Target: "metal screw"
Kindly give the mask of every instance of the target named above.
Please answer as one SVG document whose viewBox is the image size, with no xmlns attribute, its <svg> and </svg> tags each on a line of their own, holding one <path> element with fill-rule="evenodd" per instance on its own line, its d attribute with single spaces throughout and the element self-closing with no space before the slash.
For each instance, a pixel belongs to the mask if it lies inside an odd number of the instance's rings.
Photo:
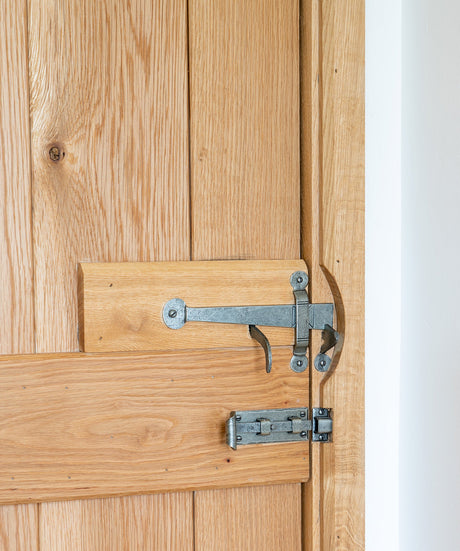
<svg viewBox="0 0 460 551">
<path fill-rule="evenodd" d="M 296 363 L 298 367 L 302 366 L 303 363 L 302 360 L 298 360 Z"/>
<path fill-rule="evenodd" d="M 326 365 L 326 361 L 323 359 L 319 362 L 321 367 L 325 367 Z"/>
<path fill-rule="evenodd" d="M 169 309 L 168 316 L 171 318 L 175 318 L 177 315 L 177 310 L 173 309 L 171 309 L 170 311 Z"/>
<path fill-rule="evenodd" d="M 323 415 L 324 413 L 324 411 L 321 407 L 318 411 L 319 416 L 320 415 Z"/>
<path fill-rule="evenodd" d="M 241 421 L 241 417 L 239 414 L 237 417 L 236 415 L 236 420 L 239 421 Z"/>
<path fill-rule="evenodd" d="M 242 440 L 242 436 L 238 435 L 236 439 L 237 441 L 241 441 Z"/>
<path fill-rule="evenodd" d="M 323 441 L 326 440 L 327 436 L 328 435 L 322 434 L 320 436 L 319 434 L 319 439 Z"/>
<path fill-rule="evenodd" d="M 300 414 L 301 417 L 305 417 L 306 413 L 305 411 L 301 411 Z"/>
<path fill-rule="evenodd" d="M 300 434 L 301 437 L 304 438 L 308 435 L 307 434 L 305 431 L 302 431 Z"/>
<path fill-rule="evenodd" d="M 300 275 L 298 278 L 297 276 L 297 281 L 298 283 L 302 283 L 303 281 L 303 279 Z"/>
</svg>

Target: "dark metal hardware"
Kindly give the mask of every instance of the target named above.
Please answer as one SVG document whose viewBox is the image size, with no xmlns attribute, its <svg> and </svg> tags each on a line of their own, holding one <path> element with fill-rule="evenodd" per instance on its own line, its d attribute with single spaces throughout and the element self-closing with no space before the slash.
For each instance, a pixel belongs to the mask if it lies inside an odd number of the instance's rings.
<svg viewBox="0 0 460 551">
<path fill-rule="evenodd" d="M 236 450 L 238 445 L 303 441 L 309 440 L 311 433 L 311 441 L 330 442 L 332 438 L 333 423 L 330 408 L 312 408 L 312 420 L 308 416 L 309 412 L 308 408 L 288 408 L 285 409 L 242 411 L 232 412 L 226 424 L 227 433 L 227 444 Z"/>
<path fill-rule="evenodd" d="M 326 352 L 336 345 L 338 335 L 332 327 L 333 321 L 333 304 L 310 304 L 306 289 L 308 282 L 308 275 L 302 271 L 297 271 L 291 275 L 290 281 L 293 291 L 295 304 L 281 305 L 221 307 L 188 307 L 183 300 L 176 298 L 169 300 L 163 308 L 163 321 L 170 329 L 180 329 L 187 322 L 204 322 L 248 325 L 251 336 L 261 344 L 265 352 L 267 374 L 271 371 L 272 360 L 270 343 L 258 326 L 287 327 L 295 329 L 295 342 L 290 367 L 297 372 L 302 372 L 308 367 L 307 352 L 309 344 L 309 332 L 313 329 L 323 330 L 323 345 L 319 354 L 315 360 L 315 367 L 320 371 L 327 371 L 331 361 Z"/>
</svg>

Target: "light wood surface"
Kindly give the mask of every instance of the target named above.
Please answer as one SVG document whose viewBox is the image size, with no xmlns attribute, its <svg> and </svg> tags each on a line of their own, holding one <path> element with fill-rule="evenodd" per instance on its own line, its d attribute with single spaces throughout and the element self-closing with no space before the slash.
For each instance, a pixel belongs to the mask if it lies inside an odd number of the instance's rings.
<svg viewBox="0 0 460 551">
<path fill-rule="evenodd" d="M 203 527 L 211 517 L 215 521 L 210 523 L 207 530 L 202 529 L 196 533 L 196 551 L 266 551 L 288 551 L 301 549 L 300 527 L 301 523 L 301 514 L 300 485 L 278 485 L 259 488 L 250 487 L 216 491 L 214 490 L 198 492 L 196 498 L 196 525 Z"/>
<path fill-rule="evenodd" d="M 299 252 L 299 87 L 298 2 L 271 0 L 191 0 L 189 5 L 191 194 L 192 208 L 192 255 L 194 260 L 221 259 L 280 259 L 297 257 Z"/>
<path fill-rule="evenodd" d="M 235 261 L 136 263 L 99 263 L 81 264 L 79 271 L 79 329 L 81 350 L 87 352 L 99 352 L 129 350 L 169 350 L 253 346 L 261 346 L 249 336 L 248 327 L 244 325 L 187 323 L 180 330 L 172 330 L 165 325 L 162 318 L 163 307 L 168 300 L 179 297 L 190 307 L 295 304 L 290 279 L 291 274 L 298 270 L 306 271 L 306 264 L 301 260 L 287 261 Z M 262 328 L 272 346 L 294 344 L 294 329 L 269 327 Z"/>
<path fill-rule="evenodd" d="M 34 352 L 33 256 L 31 242 L 30 150 L 27 69 L 27 18 L 29 30 L 33 175 L 36 335 L 37 351 L 77 350 L 76 263 L 83 261 L 140 261 L 200 259 L 295 258 L 299 255 L 298 7 L 296 3 L 256 0 L 234 2 L 190 0 L 188 27 L 186 3 L 137 0 L 128 3 L 58 0 L 51 10 L 47 0 L 0 2 L 0 99 L 0 190 L 5 222 L 0 229 L 1 318 L 0 353 Z M 302 255 L 309 265 L 313 301 L 329 300 L 331 284 L 339 312 L 339 326 L 347 338 L 333 378 L 312 372 L 310 396 L 314 402 L 335 407 L 334 445 L 311 449 L 311 484 L 303 486 L 303 544 L 306 550 L 364 548 L 363 497 L 363 102 L 364 0 L 301 1 L 302 51 Z M 120 540 L 126 548 L 189 549 L 193 510 L 190 493 L 43 504 L 13 506 L 0 507 L 0 548 L 37 550 L 39 535 L 43 549 L 114 548 Z M 224 536 L 233 537 L 243 525 L 254 549 L 277 545 L 281 526 L 272 520 L 273 529 L 252 513 L 268 503 L 286 503 L 294 519 L 299 485 L 285 485 L 272 491 L 265 487 L 196 492 L 194 538 L 207 549 L 219 549 Z M 190 76 L 191 219 L 188 188 L 187 33 Z M 283 534 L 283 549 L 299 550 L 300 522 Z M 227 502 L 237 511 L 250 512 L 250 523 L 238 516 L 231 520 Z M 55 163 L 48 157 L 51 146 L 66 154 Z M 221 515 L 233 528 L 232 534 L 220 522 Z M 319 337 L 312 337 L 313 350 Z M 310 64 L 305 76 L 305 58 Z M 328 286 L 320 278 L 326 273 Z"/>
<path fill-rule="evenodd" d="M 299 154 L 299 20 L 298 3 L 294 1 L 260 0 L 213 1 L 189 0 L 190 106 L 190 164 L 191 170 L 192 260 L 225 259 L 297 259 L 300 253 Z M 221 549 L 225 544 L 224 534 L 240 543 L 246 539 L 254 549 L 276 549 L 276 543 L 284 539 L 282 551 L 300 551 L 300 522 L 288 523 L 289 536 L 280 524 L 263 520 L 264 509 L 284 501 L 294 505 L 299 498 L 298 485 L 292 485 L 280 490 L 280 494 L 262 487 L 243 492 L 238 489 L 195 494 L 195 536 L 198 549 Z M 260 517 L 253 513 L 246 519 L 238 511 L 260 511 Z M 230 536 L 231 531 L 241 530 L 241 534 Z M 227 507 L 227 503 L 232 503 L 232 514 Z M 223 528 L 227 521 L 232 528 Z M 229 512 L 223 518 L 222 511 Z"/>
<path fill-rule="evenodd" d="M 336 306 L 338 330 L 345 336 L 340 356 L 336 355 L 330 372 L 324 376 L 312 371 L 310 401 L 334 409 L 334 443 L 320 448 L 311 445 L 311 479 L 304 489 L 304 547 L 311 551 L 337 549 L 364 549 L 364 200 L 364 2 L 360 0 L 322 2 L 315 0 L 306 0 L 302 5 L 302 117 L 302 138 L 303 254 L 311 272 L 311 300 L 326 301 L 330 287 Z M 312 346 L 318 341 L 314 335 Z"/>
<path fill-rule="evenodd" d="M 343 350 L 338 365 L 325 381 L 322 391 L 323 401 L 335 408 L 334 445 L 323 449 L 323 545 L 325 549 L 334 548 L 339 540 L 343 549 L 352 548 L 357 551 L 365 548 L 364 526 L 364 209 L 364 0 L 335 0 L 322 5 L 323 93 L 322 113 L 323 169 L 323 187 L 321 196 L 322 228 L 321 263 L 324 267 L 338 306 L 343 304 L 343 310 L 338 307 L 338 327 L 345 337 Z"/>
<path fill-rule="evenodd" d="M 0 356 L 0 383 L 3 398 L 0 404 L 0 503 L 8 503 L 122 495 L 154 492 L 305 480 L 308 475 L 308 442 L 277 445 L 241 446 L 236 453 L 225 443 L 225 423 L 232 410 L 307 406 L 308 375 L 291 372 L 289 364 L 292 353 L 290 348 L 273 350 L 275 368 L 270 374 L 265 373 L 264 352 L 260 349 L 189 351 L 183 353 L 102 355 L 69 354 Z"/>
<path fill-rule="evenodd" d="M 163 551 L 174 549 L 182 551 L 193 551 L 193 523 L 191 515 L 184 515 L 182 511 L 192 509 L 192 493 L 149 495 L 99 500 L 87 500 L 74 502 L 45 503 L 41 506 L 40 525 L 40 551 L 133 551 L 157 549 Z M 72 523 L 67 522 L 72 517 Z"/>
<path fill-rule="evenodd" d="M 81 261 L 132 261 L 181 260 L 189 258 L 188 120 L 187 53 L 187 9 L 185 0 L 133 0 L 121 3 L 114 0 L 104 2 L 59 0 L 51 6 L 49 0 L 28 0 L 33 172 L 36 348 L 40 352 L 78 351 L 77 320 L 77 263 Z M 83 539 L 84 528 L 80 523 L 79 503 L 67 505 L 62 523 L 50 525 L 61 545 L 71 547 L 68 526 Z M 186 504 L 180 513 L 164 509 L 163 524 L 185 526 L 194 513 Z M 100 515 L 92 524 L 92 530 L 111 529 L 106 519 L 111 518 L 111 503 L 103 501 Z M 51 161 L 49 151 L 57 146 L 61 153 L 60 161 Z M 132 514 L 139 514 L 139 508 L 132 507 Z"/>
<path fill-rule="evenodd" d="M 50 8 L 48 0 L 30 0 L 29 22 L 32 142 L 33 158 L 36 335 L 38 352 L 77 351 L 77 293 L 76 264 L 81 261 L 126 261 L 181 260 L 189 258 L 188 163 L 186 33 L 186 0 L 174 0 L 165 5 L 162 1 L 134 0 L 128 3 L 59 0 Z M 57 146 L 65 156 L 58 161 L 50 160 L 49 149 Z"/>
<path fill-rule="evenodd" d="M 0 354 L 11 354 L 30 353 L 34 351 L 33 268 L 31 222 L 31 197 L 29 103 L 27 40 L 27 0 L 10 1 L 0 0 L 0 205 Z M 34 505 L 0 507 L 0 548 L 5 551 L 38 550 L 38 507 Z"/>
<path fill-rule="evenodd" d="M 321 4 L 320 0 L 306 0 L 301 3 L 301 34 L 300 38 L 301 56 L 301 193 L 302 206 L 301 219 L 302 256 L 308 264 L 311 274 L 309 290 L 311 302 L 329 302 L 333 301 L 329 285 L 321 268 L 320 254 L 322 209 L 320 208 L 321 178 L 322 174 L 321 157 L 322 152 L 320 107 L 322 99 L 321 92 L 321 71 L 320 58 L 321 48 L 320 41 L 321 33 L 320 16 Z M 321 541 L 323 531 L 322 520 L 321 462 L 322 446 L 310 444 L 310 479 L 302 488 L 303 508 L 303 544 L 305 551 L 325 551 Z M 326 407 L 321 395 L 321 384 L 324 374 L 310 368 L 310 403 Z M 312 356 L 318 351 L 321 345 L 321 334 L 314 331 L 311 335 L 311 344 Z"/>
<path fill-rule="evenodd" d="M 3 551 L 39 551 L 40 547 L 38 533 L 39 509 L 38 505 L 32 504 L 21 504 L 23 505 L 1 506 L 0 537 L 0 549 Z"/>
<path fill-rule="evenodd" d="M 27 70 L 27 32 L 26 7 L 24 2 L 10 3 L 6 0 L 0 0 L 0 39 L 0 220 L 0 275 L 1 287 L 0 314 L 2 322 L 0 326 L 0 354 L 33 352 L 33 267 L 31 233 L 30 166 L 30 149 Z"/>
</svg>

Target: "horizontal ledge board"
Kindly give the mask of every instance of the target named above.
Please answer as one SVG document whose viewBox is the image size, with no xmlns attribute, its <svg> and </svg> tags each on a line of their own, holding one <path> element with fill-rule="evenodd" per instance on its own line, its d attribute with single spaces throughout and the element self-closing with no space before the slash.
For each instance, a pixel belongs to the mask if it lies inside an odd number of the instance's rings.
<svg viewBox="0 0 460 551">
<path fill-rule="evenodd" d="M 271 374 L 265 374 L 262 349 L 219 350 L 139 354 L 66 354 L 6 356 L 0 357 L 0 387 L 3 391 L 0 406 L 0 504 L 110 496 L 169 491 L 302 481 L 309 477 L 308 443 L 268 444 L 241 447 L 235 452 L 225 444 L 225 422 L 232 410 L 279 408 L 308 406 L 308 375 L 293 373 L 289 367 L 291 348 L 274 348 L 274 368 Z"/>
<path fill-rule="evenodd" d="M 247 326 L 188 322 L 179 330 L 168 329 L 162 319 L 163 306 L 172 298 L 180 298 L 190 307 L 294 304 L 294 299 L 290 279 L 291 274 L 298 270 L 308 270 L 303 260 L 278 261 L 201 261 L 126 263 L 82 263 L 79 267 L 79 330 L 81 350 L 87 352 L 109 352 L 130 350 L 157 351 L 169 350 L 260 346 L 250 338 Z M 295 330 L 287 328 L 267 327 L 264 332 L 273 346 L 293 344 Z"/>
</svg>

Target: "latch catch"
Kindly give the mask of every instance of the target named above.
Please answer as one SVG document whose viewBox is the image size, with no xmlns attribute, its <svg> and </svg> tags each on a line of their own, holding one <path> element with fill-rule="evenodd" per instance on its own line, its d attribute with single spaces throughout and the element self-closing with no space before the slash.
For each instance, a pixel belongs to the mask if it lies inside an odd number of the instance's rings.
<svg viewBox="0 0 460 551">
<path fill-rule="evenodd" d="M 307 368 L 308 362 L 306 354 L 309 343 L 309 331 L 313 329 L 323 330 L 323 345 L 320 352 L 315 360 L 315 367 L 320 371 L 327 371 L 331 360 L 326 352 L 337 344 L 338 335 L 332 327 L 333 323 L 333 304 L 311 304 L 306 290 L 308 283 L 308 275 L 301 270 L 291 274 L 290 283 L 293 289 L 294 299 L 295 304 L 281 305 L 221 307 L 188 307 L 182 299 L 176 298 L 169 300 L 163 308 L 163 321 L 170 329 L 180 329 L 187 322 L 204 322 L 248 325 L 251 337 L 257 340 L 262 346 L 265 352 L 267 373 L 271 371 L 271 346 L 265 335 L 256 326 L 288 327 L 295 329 L 295 342 L 290 366 L 293 371 L 302 372 Z"/>
</svg>

